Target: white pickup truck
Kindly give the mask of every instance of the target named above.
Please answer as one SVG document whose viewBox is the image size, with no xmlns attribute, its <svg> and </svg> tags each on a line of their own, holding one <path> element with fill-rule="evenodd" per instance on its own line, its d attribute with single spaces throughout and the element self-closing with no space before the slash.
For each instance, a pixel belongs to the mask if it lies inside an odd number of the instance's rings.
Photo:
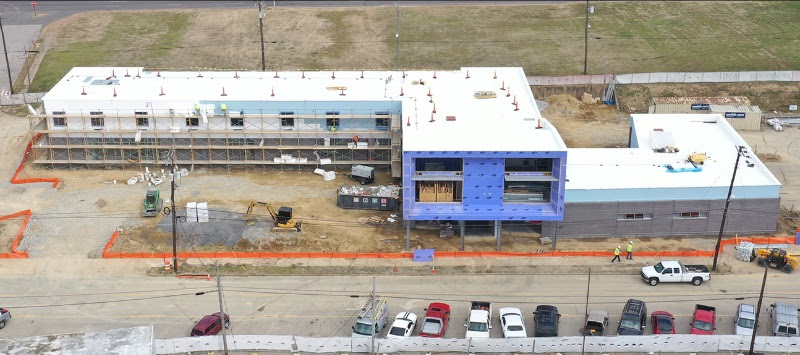
<svg viewBox="0 0 800 355">
<path fill-rule="evenodd" d="M 660 282 L 683 282 L 687 283 L 691 282 L 694 286 L 699 286 L 702 282 L 710 280 L 710 273 L 707 267 L 703 265 L 685 265 L 678 261 L 662 261 L 653 266 L 646 266 L 641 269 L 641 278 L 652 286 L 656 286 Z"/>
<path fill-rule="evenodd" d="M 492 328 L 491 320 L 492 314 L 491 302 L 476 301 L 472 301 L 469 314 L 468 323 L 464 325 L 467 329 L 465 338 L 489 338 L 490 329 Z"/>
</svg>

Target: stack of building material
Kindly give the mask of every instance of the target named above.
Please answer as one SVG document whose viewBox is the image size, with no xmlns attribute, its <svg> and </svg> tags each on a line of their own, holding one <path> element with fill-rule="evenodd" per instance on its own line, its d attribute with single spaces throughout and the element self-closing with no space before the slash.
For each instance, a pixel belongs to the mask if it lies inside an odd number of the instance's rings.
<svg viewBox="0 0 800 355">
<path fill-rule="evenodd" d="M 208 202 L 198 202 L 196 206 L 197 206 L 197 221 L 201 223 L 204 223 L 209 222 Z"/>
<path fill-rule="evenodd" d="M 742 241 L 737 247 L 736 245 L 737 254 L 736 258 L 741 261 L 750 262 L 753 251 L 755 247 L 753 243 L 745 241 Z"/>
<path fill-rule="evenodd" d="M 189 223 L 194 223 L 198 221 L 197 216 L 197 202 L 188 202 L 186 206 L 186 221 Z"/>
<path fill-rule="evenodd" d="M 336 174 L 335 171 L 326 171 L 323 173 L 323 177 L 324 181 L 330 181 L 335 179 L 336 178 Z"/>
</svg>

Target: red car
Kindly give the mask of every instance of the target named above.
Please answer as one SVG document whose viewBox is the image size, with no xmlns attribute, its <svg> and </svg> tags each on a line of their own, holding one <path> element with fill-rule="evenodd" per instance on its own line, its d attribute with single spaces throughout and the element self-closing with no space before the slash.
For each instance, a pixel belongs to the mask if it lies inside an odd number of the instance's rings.
<svg viewBox="0 0 800 355">
<path fill-rule="evenodd" d="M 697 304 L 692 318 L 690 334 L 705 335 L 714 335 L 716 312 L 715 307 Z"/>
<path fill-rule="evenodd" d="M 223 328 L 228 328 L 230 325 L 230 320 L 228 315 L 222 312 L 218 312 L 213 314 L 207 315 L 197 322 L 193 328 L 190 335 L 193 337 L 198 336 L 217 335 Z"/>
<path fill-rule="evenodd" d="M 664 311 L 654 311 L 651 316 L 651 323 L 653 327 L 653 334 L 675 334 L 674 319 L 673 315 L 671 313 Z"/>
<path fill-rule="evenodd" d="M 441 338 L 444 336 L 450 317 L 450 307 L 448 304 L 433 302 L 425 310 L 426 312 L 424 321 L 419 335 L 420 337 Z"/>
</svg>

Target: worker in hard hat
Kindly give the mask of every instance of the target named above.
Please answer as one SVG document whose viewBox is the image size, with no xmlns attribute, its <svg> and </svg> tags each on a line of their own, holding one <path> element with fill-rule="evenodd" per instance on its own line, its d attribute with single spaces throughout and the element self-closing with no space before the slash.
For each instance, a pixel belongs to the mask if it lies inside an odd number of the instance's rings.
<svg viewBox="0 0 800 355">
<path fill-rule="evenodd" d="M 220 106 L 223 116 L 227 116 L 227 105 L 225 103 L 221 103 Z"/>
<path fill-rule="evenodd" d="M 633 241 L 630 241 L 627 247 L 627 252 L 626 259 L 628 260 L 632 260 L 633 258 Z"/>
<path fill-rule="evenodd" d="M 200 108 L 201 108 L 199 104 L 200 103 L 196 103 L 194 106 L 195 114 L 199 116 L 200 114 Z"/>
<path fill-rule="evenodd" d="M 620 251 L 621 247 L 619 246 L 617 246 L 614 251 L 614 255 L 615 255 L 611 262 L 613 263 L 614 261 L 621 262 L 620 255 Z"/>
</svg>

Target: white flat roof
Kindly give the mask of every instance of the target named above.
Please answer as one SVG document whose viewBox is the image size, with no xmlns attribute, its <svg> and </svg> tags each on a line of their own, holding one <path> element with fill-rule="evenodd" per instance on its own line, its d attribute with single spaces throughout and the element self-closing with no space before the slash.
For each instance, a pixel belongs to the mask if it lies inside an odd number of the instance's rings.
<svg viewBox="0 0 800 355">
<path fill-rule="evenodd" d="M 75 67 L 43 98 L 44 103 L 56 102 L 98 110 L 120 108 L 128 109 L 149 103 L 154 107 L 181 110 L 191 109 L 198 101 L 260 101 L 271 102 L 294 101 L 402 101 L 402 113 L 403 149 L 407 151 L 565 151 L 566 146 L 555 128 L 541 116 L 522 68 L 463 68 L 457 71 L 331 71 L 285 72 L 271 72 L 169 72 L 145 71 L 140 67 Z M 479 99 L 474 96 L 477 91 L 493 91 L 496 98 Z M 446 116 L 454 116 L 455 120 L 448 121 Z M 343 95 L 339 87 L 346 88 Z M 513 104 L 516 97 L 518 105 Z"/>
<path fill-rule="evenodd" d="M 780 186 L 779 182 L 755 155 L 747 144 L 720 114 L 634 114 L 631 118 L 639 148 L 584 148 L 568 149 L 566 190 L 703 187 L 729 187 L 737 152 L 737 146 L 745 146 L 747 153 L 741 158 L 734 186 Z M 679 153 L 656 153 L 651 148 L 651 133 L 658 128 L 671 137 Z M 689 155 L 694 152 L 704 152 L 708 155 L 700 172 L 668 172 L 664 165 L 691 167 L 685 163 Z M 748 168 L 748 162 L 754 165 Z"/>
</svg>

